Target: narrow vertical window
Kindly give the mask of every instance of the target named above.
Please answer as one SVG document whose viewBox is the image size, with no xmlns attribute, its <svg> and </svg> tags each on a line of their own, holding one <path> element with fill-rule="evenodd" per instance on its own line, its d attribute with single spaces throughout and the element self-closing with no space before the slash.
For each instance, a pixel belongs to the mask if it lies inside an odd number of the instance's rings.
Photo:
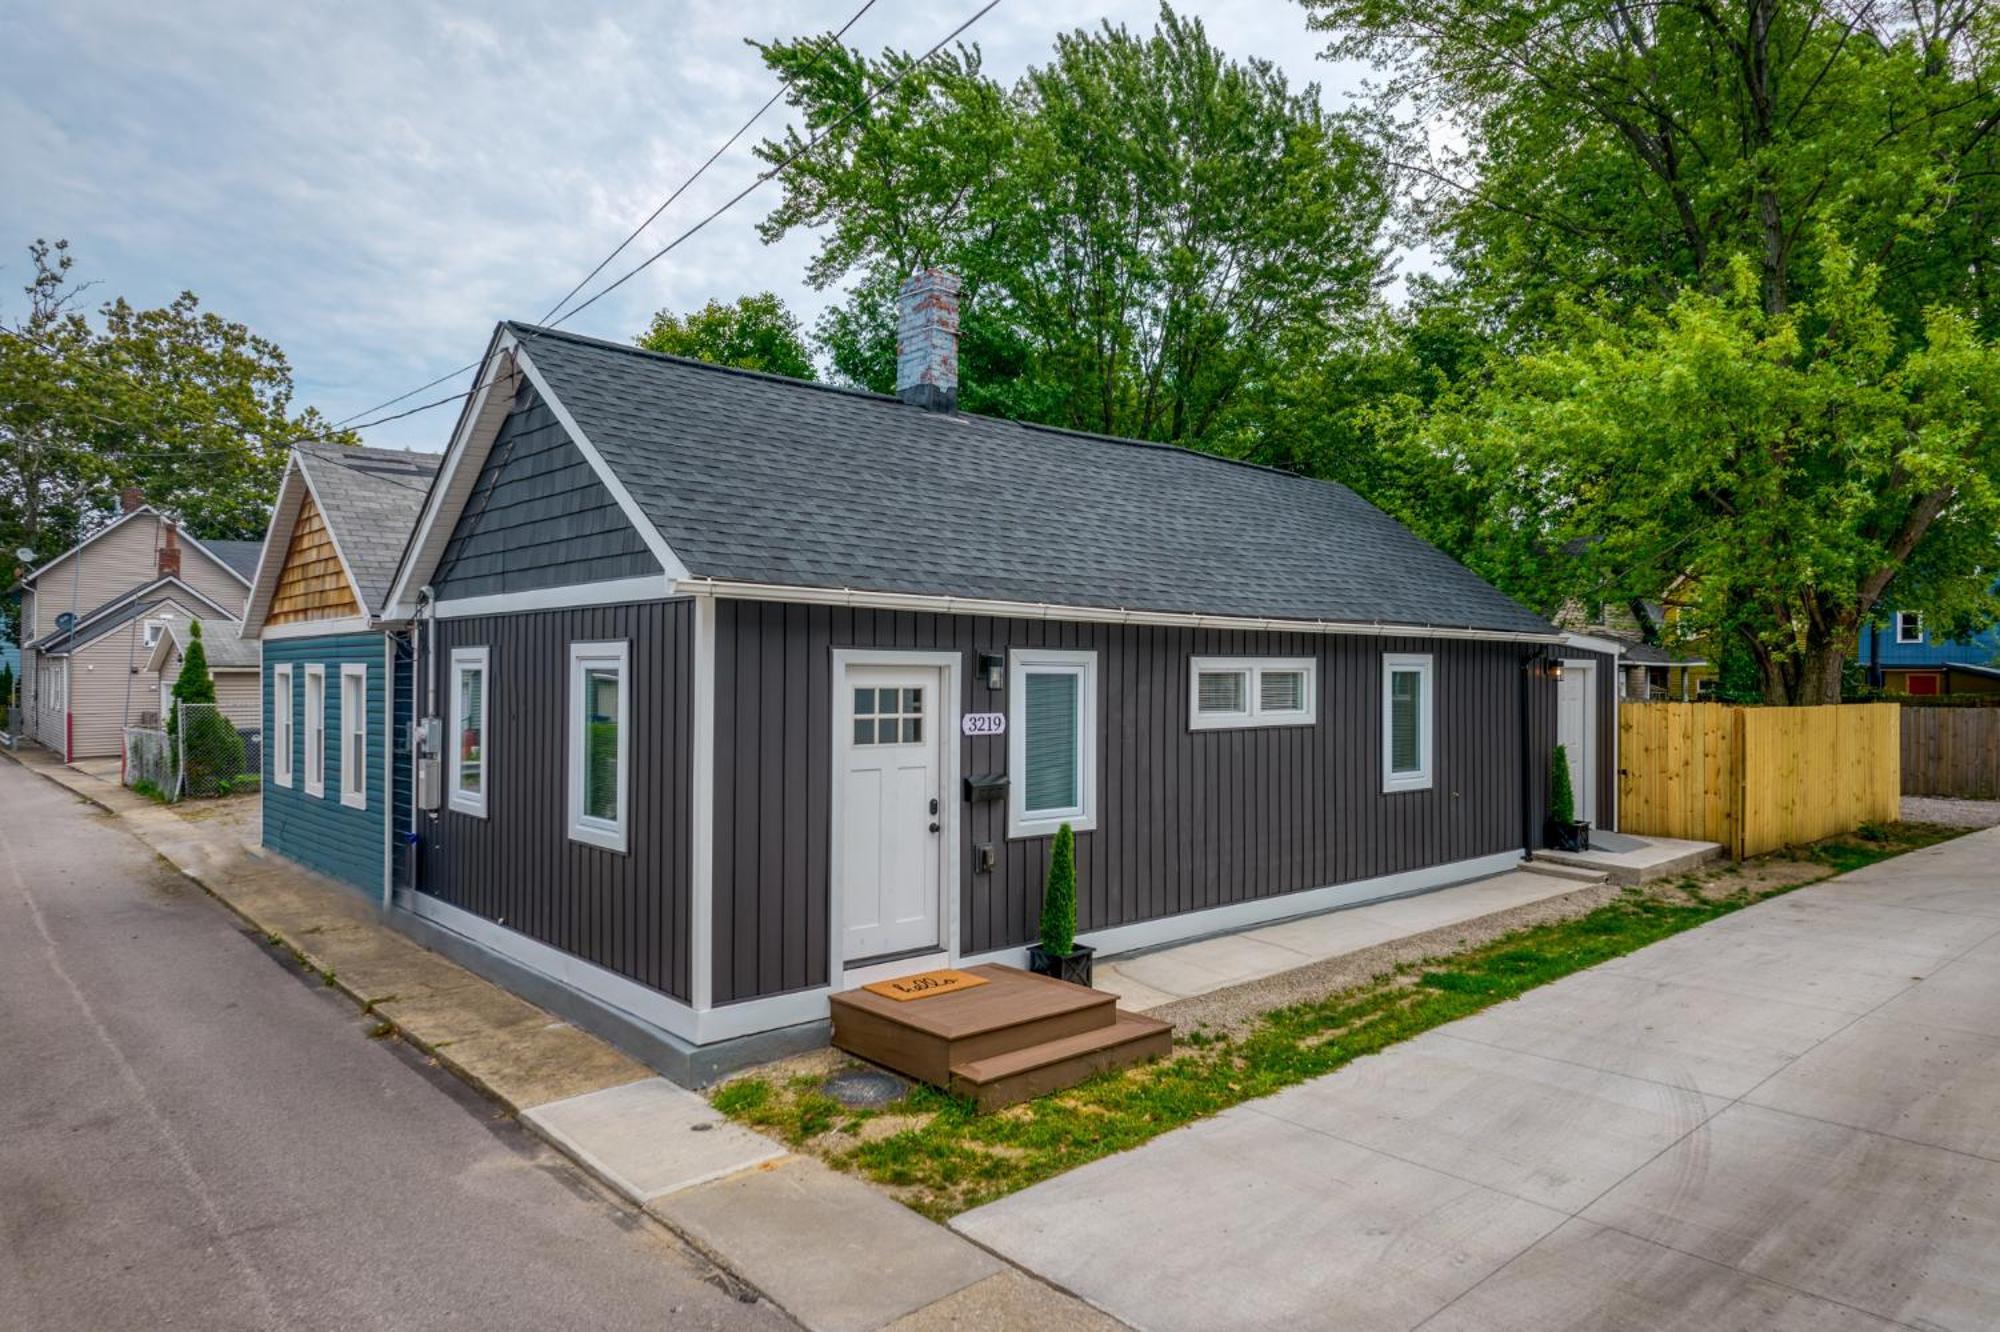
<svg viewBox="0 0 2000 1332">
<path fill-rule="evenodd" d="M 449 767 L 449 805 L 455 811 L 485 817 L 487 810 L 489 748 L 488 742 L 489 655 L 486 647 L 453 648 L 450 657 L 450 715 L 445 760 Z"/>
<path fill-rule="evenodd" d="M 1432 657 L 1427 654 L 1387 654 L 1384 658 L 1384 707 L 1383 712 L 1384 792 L 1426 789 L 1432 787 L 1433 728 Z"/>
<path fill-rule="evenodd" d="M 305 726 L 304 787 L 307 794 L 316 797 L 324 797 L 326 698 L 324 664 L 307 664 L 305 671 Z"/>
<path fill-rule="evenodd" d="M 360 664 L 348 664 L 341 667 L 340 724 L 340 798 L 343 805 L 360 809 L 366 809 L 367 763 L 367 666 Z"/>
<path fill-rule="evenodd" d="M 1009 747 L 1009 837 L 1050 836 L 1065 822 L 1080 832 L 1095 827 L 1096 774 L 1096 653 L 1022 648 L 1011 653 Z"/>
<path fill-rule="evenodd" d="M 627 816 L 630 736 L 628 672 L 629 650 L 625 642 L 571 644 L 570 654 L 569 711 L 569 836 L 575 840 L 623 853 L 627 848 Z"/>
<path fill-rule="evenodd" d="M 278 786 L 289 788 L 294 784 L 294 707 L 292 666 L 286 664 L 274 667 L 272 689 L 272 720 L 270 728 L 273 744 L 273 777 Z"/>
</svg>

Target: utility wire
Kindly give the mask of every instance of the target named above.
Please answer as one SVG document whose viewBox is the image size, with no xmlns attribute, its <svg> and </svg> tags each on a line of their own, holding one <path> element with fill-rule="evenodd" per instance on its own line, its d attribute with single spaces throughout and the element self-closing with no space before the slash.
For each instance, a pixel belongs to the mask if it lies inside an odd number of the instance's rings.
<svg viewBox="0 0 2000 1332">
<path fill-rule="evenodd" d="M 546 324 L 580 291 L 592 281 L 657 219 L 753 126 L 844 37 L 848 30 L 873 7 L 877 0 L 867 1 L 836 31 L 821 44 L 805 67 L 782 82 L 780 87 L 608 254 L 550 308 L 539 322 Z M 477 360 L 445 373 L 422 385 L 335 423 L 337 429 L 357 418 L 388 407 L 479 367 L 484 362 Z"/>
</svg>

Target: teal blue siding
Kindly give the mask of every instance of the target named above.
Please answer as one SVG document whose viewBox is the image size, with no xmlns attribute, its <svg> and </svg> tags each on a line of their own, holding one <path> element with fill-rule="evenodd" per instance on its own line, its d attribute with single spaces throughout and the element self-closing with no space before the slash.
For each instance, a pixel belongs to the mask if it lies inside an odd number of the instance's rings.
<svg viewBox="0 0 2000 1332">
<path fill-rule="evenodd" d="M 395 704 L 392 731 L 393 740 L 391 829 L 392 841 L 392 874 L 397 887 L 406 887 L 406 857 L 403 848 L 413 826 L 414 774 L 414 714 L 415 680 L 413 646 L 407 633 L 394 635 Z"/>
<path fill-rule="evenodd" d="M 390 798 L 384 782 L 384 755 L 391 752 L 387 637 L 379 632 L 263 641 L 263 702 L 265 745 L 263 783 L 263 845 L 279 854 L 375 894 L 381 893 Z M 369 715 L 365 810 L 341 803 L 342 665 L 363 664 L 368 670 L 367 706 Z M 310 664 L 326 667 L 326 729 L 324 794 L 308 795 L 305 783 L 305 669 Z M 288 663 L 292 668 L 292 786 L 282 788 L 275 780 L 275 749 L 279 736 L 272 717 L 274 669 Z"/>
</svg>

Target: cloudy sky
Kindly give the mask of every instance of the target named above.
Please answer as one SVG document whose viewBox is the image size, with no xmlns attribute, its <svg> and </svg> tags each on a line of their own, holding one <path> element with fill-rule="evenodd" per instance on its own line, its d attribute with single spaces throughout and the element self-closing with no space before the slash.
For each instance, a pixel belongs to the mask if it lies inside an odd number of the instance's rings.
<svg viewBox="0 0 2000 1332">
<path fill-rule="evenodd" d="M 848 19 L 861 0 L 620 0 L 462 5 L 396 0 L 284 5 L 261 0 L 9 0 L 0 16 L 0 319 L 19 317 L 29 239 L 68 237 L 93 294 L 152 306 L 190 288 L 211 308 L 277 340 L 292 359 L 300 401 L 343 419 L 478 356 L 496 319 L 540 317 L 769 95 L 775 85 L 745 41 L 829 31 Z M 830 298 L 802 283 L 811 236 L 764 247 L 753 226 L 777 199 L 775 182 L 568 326 L 600 337 L 630 338 L 659 306 L 682 310 L 768 286 L 809 322 Z M 1327 63 L 1293 0 L 1183 0 L 1231 55 L 1268 57 L 1337 107 L 1357 90 L 1363 71 Z M 1005 0 L 966 35 L 983 46 L 991 72 L 1007 81 L 1045 58 L 1057 31 L 1106 19 L 1148 29 L 1158 12 L 1154 0 Z M 847 36 L 850 46 L 925 50 L 982 3 L 879 0 Z M 650 253 L 755 177 L 750 134 L 605 274 Z M 370 431 L 368 443 L 434 450 L 445 446 L 449 407 Z M 775 134 L 784 123 L 781 102 L 757 128 Z"/>
</svg>

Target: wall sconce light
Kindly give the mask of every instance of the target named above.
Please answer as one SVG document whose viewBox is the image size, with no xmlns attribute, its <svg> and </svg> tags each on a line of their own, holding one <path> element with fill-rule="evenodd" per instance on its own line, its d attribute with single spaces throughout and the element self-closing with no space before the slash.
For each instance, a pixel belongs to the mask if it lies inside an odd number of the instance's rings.
<svg viewBox="0 0 2000 1332">
<path fill-rule="evenodd" d="M 1552 660 L 1549 664 L 1548 671 L 1550 678 L 1558 683 L 1563 679 L 1564 668 L 1562 660 Z"/>
<path fill-rule="evenodd" d="M 978 671 L 986 689 L 999 692 L 1004 687 L 1005 675 L 1005 658 L 999 654 L 981 653 L 978 656 Z"/>
</svg>

